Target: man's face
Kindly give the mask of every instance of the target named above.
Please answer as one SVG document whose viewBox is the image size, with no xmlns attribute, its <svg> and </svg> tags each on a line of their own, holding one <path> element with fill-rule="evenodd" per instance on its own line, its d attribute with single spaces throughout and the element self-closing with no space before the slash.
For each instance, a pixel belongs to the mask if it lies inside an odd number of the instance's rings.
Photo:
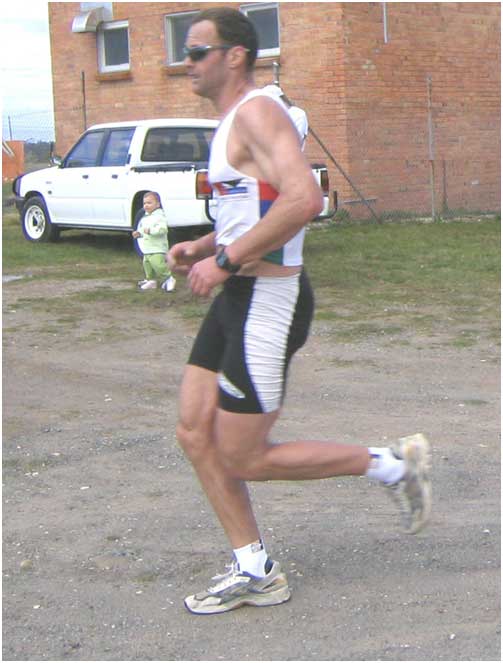
<svg viewBox="0 0 503 663">
<path fill-rule="evenodd" d="M 184 58 L 188 75 L 191 80 L 193 93 L 212 100 L 216 97 L 227 77 L 226 58 L 226 50 L 215 50 L 207 53 L 203 59 L 194 62 L 188 57 Z M 202 21 L 190 27 L 185 44 L 189 48 L 200 46 L 217 46 L 221 45 L 215 26 L 211 21 Z"/>
</svg>

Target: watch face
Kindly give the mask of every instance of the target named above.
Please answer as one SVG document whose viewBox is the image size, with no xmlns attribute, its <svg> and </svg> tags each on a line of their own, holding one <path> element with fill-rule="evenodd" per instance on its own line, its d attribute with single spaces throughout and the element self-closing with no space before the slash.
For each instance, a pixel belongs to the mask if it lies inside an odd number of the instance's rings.
<svg viewBox="0 0 503 663">
<path fill-rule="evenodd" d="M 220 268 L 225 269 L 227 268 L 227 257 L 223 250 L 217 254 L 216 259 L 217 264 Z"/>
<path fill-rule="evenodd" d="M 216 256 L 216 262 L 219 267 L 231 273 L 231 274 L 235 273 L 239 271 L 240 267 L 239 265 L 234 265 L 229 261 L 228 257 L 225 252 L 225 249 L 221 249 Z"/>
</svg>

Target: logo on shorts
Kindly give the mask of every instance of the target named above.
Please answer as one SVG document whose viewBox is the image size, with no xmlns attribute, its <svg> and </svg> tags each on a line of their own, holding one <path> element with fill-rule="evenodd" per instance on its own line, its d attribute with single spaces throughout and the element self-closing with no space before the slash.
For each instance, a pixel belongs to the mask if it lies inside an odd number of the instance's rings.
<svg viewBox="0 0 503 663">
<path fill-rule="evenodd" d="M 228 394 L 233 397 L 239 399 L 245 399 L 245 394 L 239 389 L 229 381 L 223 373 L 219 373 L 218 378 L 218 383 L 220 388 Z"/>
</svg>

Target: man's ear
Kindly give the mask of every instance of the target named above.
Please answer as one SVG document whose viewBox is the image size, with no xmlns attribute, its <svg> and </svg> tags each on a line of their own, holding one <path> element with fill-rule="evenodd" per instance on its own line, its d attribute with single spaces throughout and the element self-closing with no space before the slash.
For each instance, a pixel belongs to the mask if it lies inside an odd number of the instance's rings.
<svg viewBox="0 0 503 663">
<path fill-rule="evenodd" d="M 242 46 L 234 46 L 227 53 L 229 65 L 232 68 L 238 68 L 244 64 L 246 67 L 247 50 Z"/>
</svg>

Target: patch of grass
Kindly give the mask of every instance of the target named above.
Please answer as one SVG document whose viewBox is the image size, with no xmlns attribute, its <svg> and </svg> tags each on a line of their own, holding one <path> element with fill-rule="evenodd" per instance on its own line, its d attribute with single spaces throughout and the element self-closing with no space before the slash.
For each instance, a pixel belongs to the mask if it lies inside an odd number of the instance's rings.
<svg viewBox="0 0 503 663">
<path fill-rule="evenodd" d="M 137 280 L 142 277 L 141 261 L 134 251 L 131 237 L 125 233 L 90 232 L 86 231 L 63 231 L 59 241 L 48 243 L 34 243 L 24 239 L 17 212 L 9 212 L 3 216 L 3 271 L 7 274 L 35 274 L 39 277 L 60 278 L 109 278 L 113 280 L 132 278 Z"/>
<path fill-rule="evenodd" d="M 306 235 L 305 259 L 317 300 L 316 319 L 332 327 L 339 340 L 384 337 L 395 343 L 403 343 L 406 332 L 432 333 L 439 330 L 447 332 L 458 347 L 469 347 L 477 342 L 477 335 L 482 327 L 497 340 L 500 317 L 500 224 L 498 218 L 427 224 L 412 221 L 381 224 L 334 224 L 310 228 Z M 58 316 L 64 325 L 70 325 L 93 304 L 109 304 L 115 308 L 140 308 L 150 313 L 172 307 L 188 321 L 201 319 L 209 305 L 209 300 L 195 298 L 181 278 L 175 292 L 168 296 L 160 291 L 139 293 L 134 284 L 143 274 L 141 261 L 135 253 L 129 235 L 114 233 L 69 231 L 63 233 L 59 242 L 42 244 L 28 242 L 24 239 L 16 212 L 7 212 L 3 222 L 3 265 L 5 274 L 32 275 L 37 279 L 97 279 L 107 284 L 60 297 L 21 300 L 15 305 L 42 308 Z M 8 287 L 15 288 L 19 282 L 12 282 Z M 468 328 L 475 330 L 473 334 L 465 333 Z"/>
<path fill-rule="evenodd" d="M 467 348 L 472 347 L 476 344 L 480 334 L 478 330 L 469 329 L 471 330 L 459 330 L 458 333 L 454 339 L 452 339 L 451 344 L 454 347 L 463 348 Z"/>
<path fill-rule="evenodd" d="M 342 327 L 335 327 L 332 333 L 333 337 L 338 341 L 343 342 L 353 342 L 362 340 L 373 337 L 377 337 L 383 340 L 388 340 L 400 335 L 403 331 L 403 327 L 393 326 L 387 326 L 380 324 L 369 322 L 361 322 L 350 325 L 346 325 Z"/>
<path fill-rule="evenodd" d="M 135 581 L 139 583 L 144 585 L 152 583 L 156 581 L 160 576 L 160 572 L 156 571 L 146 571 L 136 576 Z"/>
<path fill-rule="evenodd" d="M 454 325 L 499 325 L 500 245 L 500 225 L 498 219 L 487 219 L 480 222 L 456 222 L 432 224 L 415 223 L 375 225 L 335 226 L 308 231 L 306 239 L 306 263 L 317 297 L 317 320 L 334 320 L 335 334 L 342 320 L 345 324 L 338 334 L 339 340 L 399 332 L 399 327 L 429 331 L 436 327 L 447 329 Z M 465 347 L 474 342 L 475 337 L 460 333 L 458 343 Z M 391 316 L 396 329 L 389 328 Z M 350 309 L 351 316 L 339 313 Z"/>
<path fill-rule="evenodd" d="M 39 472 L 53 466 L 60 464 L 61 460 L 59 458 L 52 456 L 44 456 L 42 457 L 19 458 L 3 459 L 2 461 L 2 465 L 4 472 L 14 471 L 21 472 L 24 474 L 30 474 L 35 472 Z"/>
</svg>

